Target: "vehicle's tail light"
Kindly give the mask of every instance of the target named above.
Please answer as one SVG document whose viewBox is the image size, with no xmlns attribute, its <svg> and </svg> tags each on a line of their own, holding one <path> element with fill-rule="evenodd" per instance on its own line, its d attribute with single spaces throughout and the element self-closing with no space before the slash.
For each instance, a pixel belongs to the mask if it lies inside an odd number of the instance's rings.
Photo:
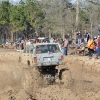
<svg viewBox="0 0 100 100">
<path fill-rule="evenodd" d="M 37 63 L 37 57 L 34 57 L 34 63 Z"/>
<path fill-rule="evenodd" d="M 64 56 L 62 54 L 61 59 L 62 60 L 64 60 Z"/>
</svg>

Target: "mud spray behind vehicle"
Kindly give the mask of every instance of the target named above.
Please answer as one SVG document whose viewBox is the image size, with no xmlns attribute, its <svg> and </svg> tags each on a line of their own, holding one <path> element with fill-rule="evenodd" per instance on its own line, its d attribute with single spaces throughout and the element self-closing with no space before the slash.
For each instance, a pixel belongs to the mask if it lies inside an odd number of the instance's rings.
<svg viewBox="0 0 100 100">
<path fill-rule="evenodd" d="M 20 54 L 19 61 L 25 65 L 28 65 L 25 67 L 29 68 L 33 68 L 33 72 L 30 74 L 34 73 L 38 75 L 33 75 L 33 76 L 34 78 L 31 79 L 36 82 L 36 80 L 39 82 L 35 83 L 43 86 L 50 84 L 58 83 L 67 84 L 64 86 L 70 86 L 71 78 L 71 77 L 70 73 L 68 69 L 64 69 L 64 68 L 59 71 L 58 70 L 56 67 L 60 65 L 64 65 L 65 64 L 64 60 L 64 56 L 61 51 L 60 44 L 56 43 L 40 43 L 31 45 L 25 47 L 24 52 Z M 25 80 L 24 85 L 25 89 L 27 87 L 27 89 L 26 90 L 30 87 L 25 86 L 29 84 L 28 83 L 29 82 L 31 81 L 28 81 L 27 80 L 27 84 Z M 25 78 L 25 76 L 27 77 L 28 75 L 24 75 Z M 34 77 L 34 76 L 36 76 L 38 77 Z M 42 80 L 42 82 L 39 81 Z M 28 77 L 27 79 L 28 80 Z"/>
</svg>

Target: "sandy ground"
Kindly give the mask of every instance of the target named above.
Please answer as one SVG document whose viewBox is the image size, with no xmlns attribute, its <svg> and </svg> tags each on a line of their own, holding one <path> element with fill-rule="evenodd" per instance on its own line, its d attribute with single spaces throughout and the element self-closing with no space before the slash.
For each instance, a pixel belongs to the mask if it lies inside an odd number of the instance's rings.
<svg viewBox="0 0 100 100">
<path fill-rule="evenodd" d="M 38 78 L 40 77 L 35 75 L 37 74 L 34 72 L 34 68 L 26 68 L 28 67 L 18 62 L 18 57 L 20 54 L 21 53 L 17 52 L 14 50 L 0 49 L 0 100 L 100 100 L 100 59 L 93 59 L 95 58 L 90 59 L 87 57 L 78 56 L 74 55 L 75 56 L 69 56 L 65 57 L 66 64 L 62 66 L 58 66 L 57 68 L 59 69 L 64 68 L 68 68 L 70 72 L 72 82 L 71 83 L 69 87 L 65 87 L 67 86 L 64 84 L 57 84 L 44 86 L 40 86 L 42 80 Z M 28 85 L 31 89 L 27 91 L 24 87 L 24 83 L 23 76 L 26 78 Z"/>
</svg>

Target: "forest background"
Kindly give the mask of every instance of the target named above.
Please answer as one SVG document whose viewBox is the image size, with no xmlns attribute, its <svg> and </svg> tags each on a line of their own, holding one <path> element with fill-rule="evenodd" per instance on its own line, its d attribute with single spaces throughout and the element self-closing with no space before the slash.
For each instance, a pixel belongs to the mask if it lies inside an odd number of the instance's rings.
<svg viewBox="0 0 100 100">
<path fill-rule="evenodd" d="M 33 38 L 37 36 L 42 37 L 49 37 L 62 38 L 65 36 L 67 36 L 71 38 L 75 38 L 76 32 L 81 31 L 82 35 L 84 29 L 88 30 L 91 35 L 93 36 L 98 34 L 98 27 L 100 23 L 100 0 L 76 0 L 76 2 L 72 2 L 72 0 L 30 0 L 21 0 L 18 2 L 12 2 L 8 0 L 1 0 L 0 3 L 0 39 L 5 38 L 6 41 L 6 39 L 10 39 L 13 41 L 19 37 L 28 38 Z"/>
</svg>

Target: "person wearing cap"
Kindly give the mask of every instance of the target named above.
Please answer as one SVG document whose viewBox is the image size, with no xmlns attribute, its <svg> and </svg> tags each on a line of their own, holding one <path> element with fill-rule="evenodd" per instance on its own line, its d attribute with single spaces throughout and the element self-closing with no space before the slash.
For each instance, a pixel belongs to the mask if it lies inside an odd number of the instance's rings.
<svg viewBox="0 0 100 100">
<path fill-rule="evenodd" d="M 82 40 L 81 42 L 82 36 L 82 35 L 80 31 L 77 33 L 78 43 L 79 48 L 80 47 Z"/>
</svg>

